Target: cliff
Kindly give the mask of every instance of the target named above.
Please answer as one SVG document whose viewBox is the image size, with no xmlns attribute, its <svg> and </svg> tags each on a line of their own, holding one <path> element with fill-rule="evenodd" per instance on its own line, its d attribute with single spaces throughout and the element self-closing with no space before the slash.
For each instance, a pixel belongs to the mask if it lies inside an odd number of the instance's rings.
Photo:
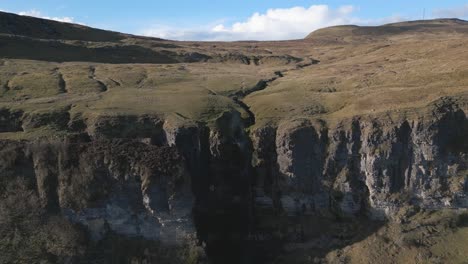
<svg viewBox="0 0 468 264">
<path fill-rule="evenodd" d="M 339 28 L 340 39 L 335 38 L 335 28 L 314 33 L 307 40 L 282 42 L 196 43 L 144 38 L 110 32 L 103 35 L 93 29 L 40 20 L 40 29 L 33 26 L 35 19 L 0 14 L 0 36 L 15 53 L 4 52 L 0 66 L 0 262 L 96 263 L 308 263 L 381 261 L 390 263 L 418 258 L 422 262 L 444 262 L 466 258 L 468 190 L 468 97 L 466 67 L 466 23 L 449 21 L 412 22 L 369 29 L 354 27 Z M 46 47 L 41 54 L 31 54 L 30 46 L 37 42 Z M 92 34 L 86 42 L 80 42 L 81 34 L 89 30 Z M 42 32 L 45 24 L 55 32 Z M 373 34 L 376 29 L 389 34 Z"/>
</svg>

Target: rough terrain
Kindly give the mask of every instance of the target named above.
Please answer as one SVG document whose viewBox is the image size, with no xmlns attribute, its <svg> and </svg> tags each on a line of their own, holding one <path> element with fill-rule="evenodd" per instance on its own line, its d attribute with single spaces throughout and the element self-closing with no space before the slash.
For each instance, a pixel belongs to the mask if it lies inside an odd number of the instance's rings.
<svg viewBox="0 0 468 264">
<path fill-rule="evenodd" d="M 181 42 L 142 37 L 4 13 L 0 14 L 0 263 L 353 263 L 467 263 L 468 241 L 468 21 L 449 19 L 406 22 L 375 27 L 340 26 L 318 30 L 302 40 L 270 42 Z"/>
</svg>

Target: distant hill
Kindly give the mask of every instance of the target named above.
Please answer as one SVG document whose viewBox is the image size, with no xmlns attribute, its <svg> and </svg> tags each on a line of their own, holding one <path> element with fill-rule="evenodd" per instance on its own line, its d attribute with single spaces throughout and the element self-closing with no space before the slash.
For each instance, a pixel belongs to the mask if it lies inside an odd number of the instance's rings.
<svg viewBox="0 0 468 264">
<path fill-rule="evenodd" d="M 33 38 L 46 39 L 78 40 L 87 41 L 119 41 L 129 36 L 121 33 L 120 33 L 93 28 L 81 25 L 61 22 L 50 20 L 26 16 L 22 16 L 10 13 L 0 12 L 0 33 L 4 34 L 19 35 Z"/>
<path fill-rule="evenodd" d="M 188 62 L 206 60 L 208 56 L 195 56 L 186 52 L 174 51 L 178 46 L 161 39 L 135 36 L 116 32 L 97 29 L 77 24 L 59 22 L 57 21 L 0 12 L 0 57 L 8 58 L 27 59 L 62 62 L 69 61 L 83 61 L 115 63 L 167 63 Z"/>
<path fill-rule="evenodd" d="M 447 32 L 468 33 L 468 22 L 460 19 L 436 19 L 434 20 L 422 20 L 402 22 L 388 24 L 380 26 L 363 26 L 349 25 L 328 27 L 317 30 L 309 34 L 306 39 L 320 38 L 327 37 L 331 38 L 335 37 L 366 36 L 378 36 L 415 33 L 430 33 Z"/>
</svg>

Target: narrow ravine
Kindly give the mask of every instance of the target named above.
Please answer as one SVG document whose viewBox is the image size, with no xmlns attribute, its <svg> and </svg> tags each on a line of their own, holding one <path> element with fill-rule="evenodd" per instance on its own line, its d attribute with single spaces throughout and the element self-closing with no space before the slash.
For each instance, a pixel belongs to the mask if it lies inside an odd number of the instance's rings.
<svg viewBox="0 0 468 264">
<path fill-rule="evenodd" d="M 288 69 L 280 70 L 274 72 L 274 76 L 268 79 L 263 79 L 257 82 L 257 84 L 249 88 L 245 89 L 239 89 L 239 91 L 229 94 L 228 97 L 230 98 L 247 113 L 249 117 L 245 121 L 245 128 L 249 128 L 256 123 L 256 119 L 255 114 L 251 111 L 249 106 L 243 101 L 244 98 L 256 92 L 262 91 L 268 88 L 270 84 L 279 79 L 284 77 L 287 72 L 299 70 L 315 65 L 319 63 L 319 61 L 311 58 L 307 58 L 308 62 L 302 64 L 298 63 L 296 64 L 296 68 L 292 69 Z"/>
<path fill-rule="evenodd" d="M 256 120 L 255 114 L 243 100 L 247 96 L 253 93 L 267 89 L 272 82 L 284 77 L 287 70 L 275 71 L 271 78 L 258 81 L 255 86 L 227 95 L 232 100 L 248 114 L 248 118 L 243 120 L 241 132 L 237 134 L 227 143 L 223 143 L 223 151 L 222 156 L 202 159 L 207 161 L 204 175 L 209 175 L 210 180 L 201 184 L 209 187 L 210 191 L 206 192 L 196 193 L 195 222 L 199 238 L 206 243 L 206 252 L 210 260 L 214 263 L 269 263 L 270 258 L 276 254 L 268 250 L 275 248 L 279 249 L 280 241 L 273 239 L 269 241 L 259 240 L 257 226 L 256 209 L 254 203 L 254 191 L 251 187 L 255 185 L 256 172 L 252 166 L 253 144 L 248 129 L 255 124 Z M 215 194 L 217 188 L 228 188 L 221 194 Z M 239 141 L 246 145 L 245 149 L 239 148 Z M 210 181 L 217 182 L 221 185 L 211 185 Z M 213 172 L 210 168 L 216 168 Z"/>
</svg>

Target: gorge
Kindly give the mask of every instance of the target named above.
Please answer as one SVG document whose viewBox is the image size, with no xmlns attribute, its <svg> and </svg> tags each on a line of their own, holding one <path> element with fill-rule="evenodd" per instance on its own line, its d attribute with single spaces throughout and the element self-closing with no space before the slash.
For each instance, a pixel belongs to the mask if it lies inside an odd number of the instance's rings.
<svg viewBox="0 0 468 264">
<path fill-rule="evenodd" d="M 0 12 L 0 253 L 0 263 L 275 263 L 361 263 L 380 259 L 380 263 L 408 262 L 416 259 L 422 263 L 444 263 L 466 259 L 468 232 L 468 77 L 466 69 L 468 22 L 457 20 L 437 20 L 406 22 L 375 27 L 336 27 L 318 30 L 303 40 L 276 42 L 181 42 L 146 38 Z M 37 47 L 42 52 L 32 52 L 28 47 Z"/>
</svg>

